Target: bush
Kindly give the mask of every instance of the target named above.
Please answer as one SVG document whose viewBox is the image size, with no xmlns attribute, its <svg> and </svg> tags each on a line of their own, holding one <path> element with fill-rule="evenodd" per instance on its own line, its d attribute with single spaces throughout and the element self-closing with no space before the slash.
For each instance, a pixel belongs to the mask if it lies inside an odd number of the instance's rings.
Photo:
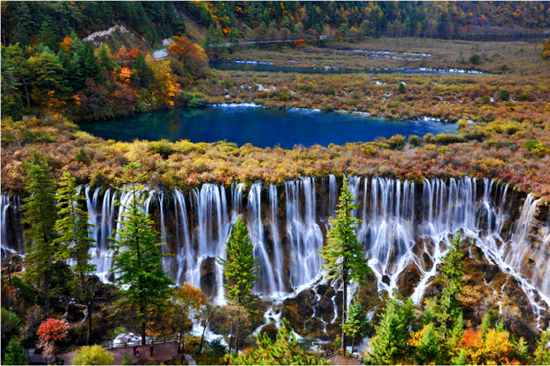
<svg viewBox="0 0 550 366">
<path fill-rule="evenodd" d="M 133 365 L 133 361 L 131 357 L 125 352 L 124 353 L 121 362 L 122 365 Z"/>
<path fill-rule="evenodd" d="M 549 151 L 547 147 L 543 142 L 539 142 L 535 140 L 529 140 L 525 142 L 524 142 L 522 146 L 526 148 L 533 153 L 537 155 L 542 156 Z"/>
<path fill-rule="evenodd" d="M 486 104 L 488 104 L 489 103 L 491 99 L 488 95 L 484 95 L 481 99 L 481 103 Z"/>
<path fill-rule="evenodd" d="M 180 98 L 180 102 L 186 107 L 190 108 L 194 108 L 198 107 L 202 100 L 200 96 L 196 96 L 195 94 L 187 92 L 185 92 L 181 94 Z"/>
<path fill-rule="evenodd" d="M 408 143 L 414 146 L 419 146 L 421 142 L 421 140 L 419 136 L 415 135 L 410 135 L 408 138 Z"/>
<path fill-rule="evenodd" d="M 144 113 L 148 111 L 147 106 L 144 102 L 139 102 L 136 107 L 136 112 L 140 113 Z"/>
<path fill-rule="evenodd" d="M 389 139 L 387 141 L 388 144 L 391 149 L 401 149 L 404 147 L 405 143 L 405 137 L 401 135 L 398 134 L 393 136 Z"/>
<path fill-rule="evenodd" d="M 438 134 L 435 139 L 436 143 L 441 144 L 445 144 L 456 143 L 465 142 L 465 138 L 464 137 L 460 135 L 446 134 Z"/>
<path fill-rule="evenodd" d="M 9 343 L 6 349 L 5 359 L 5 363 L 9 365 L 27 365 L 27 357 L 24 349 L 19 342 L 12 338 Z"/>
<path fill-rule="evenodd" d="M 508 101 L 510 97 L 510 93 L 506 90 L 504 89 L 499 92 L 499 99 L 502 101 Z"/>
<path fill-rule="evenodd" d="M 521 94 L 518 97 L 518 101 L 525 102 L 526 102 L 530 101 L 530 97 L 528 93 L 525 92 Z"/>
<path fill-rule="evenodd" d="M 114 356 L 106 350 L 98 345 L 92 346 L 85 346 L 80 348 L 76 351 L 72 360 L 72 365 L 110 365 L 114 363 Z"/>
<path fill-rule="evenodd" d="M 401 93 L 405 93 L 405 85 L 402 83 L 400 83 L 398 87 L 398 92 Z"/>
<path fill-rule="evenodd" d="M 478 65 L 481 64 L 481 57 L 477 54 L 472 54 L 469 59 L 469 62 L 474 65 Z"/>
<path fill-rule="evenodd" d="M 149 151 L 154 154 L 159 154 L 165 159 L 167 159 L 170 155 L 174 153 L 174 151 L 170 144 L 165 140 L 160 140 L 162 141 L 157 141 L 149 143 Z"/>
</svg>

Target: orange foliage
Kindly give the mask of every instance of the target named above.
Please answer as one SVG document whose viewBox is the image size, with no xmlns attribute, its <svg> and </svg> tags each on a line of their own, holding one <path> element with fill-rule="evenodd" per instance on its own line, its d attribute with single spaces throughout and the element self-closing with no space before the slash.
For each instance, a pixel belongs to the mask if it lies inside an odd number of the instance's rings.
<svg viewBox="0 0 550 366">
<path fill-rule="evenodd" d="M 139 52 L 141 51 L 144 55 L 150 54 L 152 53 L 147 50 L 142 50 L 140 45 L 137 46 L 133 48 L 129 49 L 128 50 L 125 46 L 121 46 L 117 53 L 111 56 L 115 60 L 128 62 L 135 61 Z"/>
<path fill-rule="evenodd" d="M 62 42 L 61 41 L 61 45 L 60 43 L 61 48 L 65 50 L 65 52 L 69 53 L 71 50 L 72 40 L 70 37 L 66 36 Z"/>
<path fill-rule="evenodd" d="M 302 39 L 298 40 L 295 40 L 294 42 L 297 47 L 304 47 L 306 44 L 304 40 Z"/>
<path fill-rule="evenodd" d="M 132 74 L 132 70 L 128 67 L 122 67 L 120 71 L 116 76 L 119 82 L 125 85 L 127 85 L 130 83 L 130 79 Z"/>
<path fill-rule="evenodd" d="M 47 109 L 55 113 L 59 112 L 65 107 L 67 103 L 64 101 L 62 101 L 55 97 L 55 92 L 56 91 L 52 90 L 47 92 Z"/>
</svg>

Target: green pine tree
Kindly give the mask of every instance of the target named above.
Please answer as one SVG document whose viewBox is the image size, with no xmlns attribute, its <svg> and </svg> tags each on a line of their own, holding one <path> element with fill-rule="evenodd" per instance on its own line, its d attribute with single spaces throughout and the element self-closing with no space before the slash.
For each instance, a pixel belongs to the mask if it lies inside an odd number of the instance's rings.
<svg viewBox="0 0 550 366">
<path fill-rule="evenodd" d="M 372 364 L 396 364 L 402 361 L 407 354 L 407 343 L 409 336 L 409 328 L 414 307 L 409 299 L 403 306 L 396 300 L 391 298 L 386 301 L 386 307 L 382 315 L 380 323 L 376 328 L 376 336 L 370 341 L 371 351 L 367 351 L 365 355 L 368 362 Z"/>
<path fill-rule="evenodd" d="M 35 150 L 30 159 L 26 161 L 24 165 L 26 174 L 25 187 L 30 196 L 23 199 L 23 218 L 22 223 L 29 226 L 24 233 L 26 241 L 29 246 L 24 260 L 27 265 L 25 276 L 30 280 L 36 282 L 44 281 L 46 319 L 49 318 L 49 302 L 50 282 L 56 249 L 54 244 L 57 234 L 54 227 L 57 213 L 55 202 L 55 183 L 50 177 L 50 170 L 43 156 Z"/>
<path fill-rule="evenodd" d="M 85 73 L 85 79 L 91 78 L 98 84 L 103 84 L 103 71 L 100 64 L 97 59 L 95 55 L 93 45 L 87 41 L 83 43 L 82 57 L 81 60 Z"/>
<path fill-rule="evenodd" d="M 325 277 L 328 281 L 334 279 L 343 281 L 343 302 L 342 325 L 346 321 L 347 287 L 351 279 L 358 283 L 365 284 L 365 275 L 370 272 L 363 245 L 357 239 L 355 228 L 361 220 L 352 216 L 352 212 L 358 205 L 348 186 L 347 179 L 345 176 L 341 193 L 339 206 L 336 219 L 329 217 L 332 227 L 327 234 L 328 242 L 320 253 L 325 262 L 321 267 L 325 272 Z M 342 349 L 345 350 L 346 344 L 346 336 L 342 326 Z"/>
<path fill-rule="evenodd" d="M 139 51 L 135 60 L 132 66 L 133 71 L 135 76 L 139 79 L 140 87 L 146 88 L 151 84 L 152 80 L 152 71 L 146 63 L 144 54 L 140 51 Z"/>
<path fill-rule="evenodd" d="M 233 365 L 323 365 L 330 364 L 324 358 L 318 359 L 307 354 L 305 350 L 299 346 L 298 342 L 295 336 L 292 332 L 289 322 L 283 317 L 281 329 L 279 328 L 276 341 L 274 344 L 265 332 L 257 347 L 235 355 L 231 355 L 226 356 L 225 361 Z"/>
<path fill-rule="evenodd" d="M 466 365 L 467 363 L 466 351 L 463 348 L 460 352 L 459 356 L 454 359 L 452 364 L 455 365 Z"/>
<path fill-rule="evenodd" d="M 366 319 L 365 310 L 359 301 L 354 301 L 350 306 L 348 310 L 347 319 L 343 327 L 344 331 L 346 335 L 352 338 L 352 348 L 351 352 L 353 353 L 355 338 L 359 337 L 364 339 L 366 336 L 366 328 L 368 324 Z"/>
<path fill-rule="evenodd" d="M 457 233 L 455 237 L 453 238 L 448 252 L 444 258 L 440 269 L 442 277 L 442 281 L 444 285 L 440 301 L 443 311 L 442 316 L 439 320 L 448 329 L 452 329 L 455 321 L 462 312 L 462 307 L 459 296 L 464 295 L 463 288 L 465 282 L 462 278 L 465 272 L 463 260 L 464 255 L 460 249 L 460 233 Z"/>
<path fill-rule="evenodd" d="M 117 292 L 125 297 L 117 305 L 122 306 L 130 305 L 132 309 L 136 311 L 136 318 L 141 329 L 142 344 L 146 343 L 145 332 L 148 313 L 160 307 L 171 296 L 173 283 L 167 272 L 161 268 L 161 258 L 167 255 L 160 253 L 161 242 L 158 234 L 153 228 L 154 224 L 149 215 L 142 210 L 145 198 L 143 192 L 142 182 L 147 178 L 144 174 L 138 172 L 140 165 L 131 163 L 125 167 L 123 185 L 127 188 L 123 190 L 131 195 L 131 199 L 125 205 L 120 224 L 121 228 L 117 232 L 117 237 L 111 247 L 114 251 L 111 273 L 115 274 L 115 283 L 122 289 Z"/>
<path fill-rule="evenodd" d="M 416 361 L 420 364 L 425 364 L 423 365 L 432 364 L 438 365 L 441 354 L 441 349 L 439 345 L 439 340 L 433 324 L 428 325 L 428 330 L 424 334 L 420 342 L 420 345 L 418 346 L 414 355 Z"/>
<path fill-rule="evenodd" d="M 59 247 L 56 257 L 58 260 L 73 259 L 76 263 L 72 270 L 78 275 L 78 279 L 71 285 L 76 287 L 80 284 L 83 294 L 82 298 L 86 301 L 88 314 L 88 322 L 87 345 L 89 345 L 91 333 L 92 319 L 92 310 L 93 290 L 91 286 L 87 285 L 85 279 L 96 270 L 96 266 L 89 262 L 92 258 L 88 251 L 95 246 L 94 242 L 95 240 L 89 237 L 92 231 L 88 222 L 89 216 L 87 212 L 82 208 L 82 204 L 85 203 L 85 198 L 77 193 L 76 179 L 71 176 L 69 172 L 64 172 L 60 181 L 57 198 L 58 216 L 54 229 L 62 235 L 54 241 Z"/>
<path fill-rule="evenodd" d="M 226 248 L 226 253 L 228 260 L 218 257 L 217 262 L 224 267 L 224 275 L 229 284 L 224 286 L 228 291 L 227 296 L 241 306 L 245 307 L 252 316 L 258 312 L 253 310 L 256 302 L 252 300 L 252 289 L 261 277 L 257 276 L 259 269 L 257 265 L 257 260 L 253 255 L 254 244 L 250 241 L 248 230 L 241 216 L 239 216 L 231 232 Z"/>
<path fill-rule="evenodd" d="M 105 70 L 110 71 L 111 71 L 117 67 L 117 63 L 113 62 L 111 57 L 109 47 L 104 43 L 102 43 L 98 49 L 99 53 L 98 55 L 100 60 L 101 64 Z"/>
<path fill-rule="evenodd" d="M 6 348 L 5 360 L 5 364 L 10 365 L 27 365 L 27 357 L 24 349 L 22 345 L 16 340 L 13 337 Z"/>
</svg>

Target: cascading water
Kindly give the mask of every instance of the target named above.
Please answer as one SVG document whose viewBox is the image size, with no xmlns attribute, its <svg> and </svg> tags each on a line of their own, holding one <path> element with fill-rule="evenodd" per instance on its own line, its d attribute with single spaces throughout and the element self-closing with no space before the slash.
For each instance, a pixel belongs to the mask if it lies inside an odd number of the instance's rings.
<svg viewBox="0 0 550 366">
<path fill-rule="evenodd" d="M 349 177 L 350 188 L 360 206 L 353 213 L 362 220 L 357 229 L 358 239 L 365 247 L 365 254 L 376 277 L 379 291 L 396 289 L 401 275 L 413 266 L 417 268 L 420 278 L 413 292 L 413 298 L 418 304 L 434 276 L 453 235 L 460 231 L 464 237 L 473 239 L 471 245 L 479 247 L 489 263 L 498 265 L 502 271 L 514 277 L 531 302 L 535 316 L 539 318 L 550 300 L 550 217 L 545 224 L 535 221 L 540 201 L 528 195 L 519 216 L 512 217 L 513 190 L 486 178 L 482 183 L 467 177 L 445 181 L 438 179 L 426 180 L 421 184 L 384 178 Z M 335 177 L 331 175 L 321 183 L 324 196 L 316 194 L 316 179 L 308 177 L 287 181 L 283 191 L 272 184 L 264 191 L 260 182 L 253 184 L 248 193 L 248 199 L 243 201 L 244 183 L 233 183 L 229 189 L 231 208 L 229 212 L 225 187 L 207 183 L 185 194 L 175 187 L 171 194 L 149 191 L 143 210 L 150 211 L 160 210 L 159 223 L 164 242 L 163 250 L 175 255 L 163 264 L 178 284 L 188 282 L 209 291 L 209 295 L 222 304 L 224 299 L 223 270 L 215 261 L 216 255 L 225 258 L 225 244 L 238 214 L 244 214 L 255 249 L 255 255 L 262 267 L 262 278 L 255 291 L 277 298 L 283 298 L 312 284 L 320 278 L 322 260 L 318 253 L 325 240 L 320 224 L 328 229 L 328 215 L 334 216 L 338 199 L 338 185 Z M 101 281 L 107 281 L 112 252 L 108 247 L 109 237 L 115 237 L 122 224 L 120 220 L 132 195 L 110 189 L 82 187 L 86 196 L 90 222 L 95 225 L 91 235 L 98 243 L 92 251 L 94 263 Z M 23 246 L 19 197 L 2 194 L 2 251 L 22 252 Z M 114 207 L 117 197 L 121 207 Z M 168 219 L 176 221 L 169 226 Z"/>
<path fill-rule="evenodd" d="M 277 290 L 273 270 L 268 253 L 266 249 L 264 234 L 264 229 L 262 221 L 261 208 L 261 195 L 262 187 L 260 182 L 252 184 L 248 199 L 248 227 L 250 240 L 254 245 L 254 257 L 258 259 L 257 263 L 260 265 L 259 274 L 261 278 L 256 285 L 254 289 L 256 291 L 267 295 L 275 293 Z"/>
<path fill-rule="evenodd" d="M 316 219 L 316 213 L 315 178 L 304 177 L 299 180 L 285 182 L 286 200 L 286 229 L 288 238 L 290 245 L 290 280 L 292 286 L 296 288 L 309 283 L 319 274 L 322 260 L 318 253 L 321 249 L 323 244 L 323 236 Z M 300 208 L 301 191 L 305 202 L 305 212 L 303 217 Z"/>
</svg>

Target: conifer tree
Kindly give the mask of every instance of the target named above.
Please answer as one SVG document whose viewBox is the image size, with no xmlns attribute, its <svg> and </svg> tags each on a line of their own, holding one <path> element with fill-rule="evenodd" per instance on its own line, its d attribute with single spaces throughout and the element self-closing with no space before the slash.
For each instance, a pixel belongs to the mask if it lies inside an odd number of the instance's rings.
<svg viewBox="0 0 550 366">
<path fill-rule="evenodd" d="M 409 336 L 409 328 L 411 320 L 413 307 L 412 301 L 408 300 L 404 305 L 400 305 L 397 300 L 389 298 L 386 303 L 386 307 L 379 324 L 376 328 L 376 335 L 369 343 L 372 348 L 370 352 L 367 351 L 365 355 L 368 361 L 372 364 L 396 364 L 406 356 L 407 352 L 407 343 Z"/>
<path fill-rule="evenodd" d="M 351 352 L 353 353 L 355 337 L 359 336 L 362 338 L 366 338 L 366 328 L 368 323 L 366 319 L 365 310 L 359 301 L 354 301 L 350 306 L 348 310 L 348 317 L 343 327 L 345 333 L 352 338 L 352 347 Z"/>
<path fill-rule="evenodd" d="M 358 205 L 348 186 L 347 179 L 345 176 L 341 193 L 339 206 L 336 219 L 329 217 L 332 227 L 327 234 L 328 242 L 320 253 L 325 262 L 321 267 L 325 272 L 325 278 L 329 280 L 337 279 L 343 281 L 343 299 L 342 326 L 346 319 L 347 289 L 348 284 L 351 279 L 361 284 L 365 284 L 365 275 L 370 272 L 363 245 L 357 239 L 355 228 L 361 220 L 352 216 L 352 212 Z M 346 346 L 346 335 L 342 327 L 342 347 L 345 352 Z"/>
<path fill-rule="evenodd" d="M 292 333 L 290 325 L 286 318 L 283 318 L 281 328 L 279 328 L 276 341 L 274 344 L 265 332 L 262 340 L 260 340 L 257 348 L 253 348 L 239 354 L 226 356 L 225 360 L 230 365 L 272 365 L 276 364 L 283 365 L 324 365 L 329 363 L 324 359 L 317 359 L 307 354 L 299 345 L 294 334 Z"/>
<path fill-rule="evenodd" d="M 550 365 L 550 330 L 541 333 L 541 337 L 537 341 L 537 347 L 535 351 L 534 350 L 534 355 L 533 364 L 544 365 Z"/>
<path fill-rule="evenodd" d="M 5 360 L 5 364 L 10 365 L 27 365 L 27 357 L 25 351 L 23 347 L 16 339 L 12 338 L 9 342 L 8 346 L 6 348 Z"/>
<path fill-rule="evenodd" d="M 419 364 L 438 364 L 441 354 L 441 349 L 439 346 L 439 340 L 433 324 L 429 324 L 427 329 L 422 338 L 414 356 L 416 360 Z"/>
<path fill-rule="evenodd" d="M 167 272 L 161 268 L 161 258 L 168 255 L 160 253 L 161 242 L 158 234 L 153 228 L 153 222 L 148 214 L 142 210 L 145 198 L 143 194 L 143 187 L 142 183 L 146 178 L 145 174 L 137 172 L 141 166 L 135 163 L 131 163 L 125 167 L 123 183 L 125 187 L 125 192 L 129 193 L 131 198 L 122 209 L 124 210 L 117 235 L 111 247 L 114 251 L 111 273 L 115 274 L 115 282 L 122 289 L 117 292 L 125 297 L 118 302 L 119 306 L 130 306 L 135 312 L 141 331 L 142 343 L 146 344 L 146 323 L 149 312 L 163 305 L 173 292 L 171 287 L 174 283 Z"/>
<path fill-rule="evenodd" d="M 448 329 L 452 329 L 455 321 L 462 312 L 462 307 L 459 296 L 464 294 L 463 290 L 464 282 L 462 278 L 465 272 L 464 268 L 463 259 L 464 255 L 460 249 L 460 233 L 457 233 L 451 242 L 449 250 L 445 257 L 441 266 L 442 281 L 444 285 L 440 302 L 443 311 L 440 320 L 442 324 Z"/>
<path fill-rule="evenodd" d="M 25 263 L 29 265 L 24 275 L 35 282 L 44 281 L 46 319 L 49 318 L 49 297 L 51 274 L 55 251 L 54 240 L 58 237 L 54 228 L 56 217 L 55 194 L 55 184 L 50 177 L 50 170 L 44 158 L 40 153 L 35 151 L 25 165 L 26 176 L 25 181 L 25 189 L 29 193 L 29 197 L 23 199 L 22 209 L 24 214 L 22 223 L 30 226 L 24 233 L 26 241 L 29 245 L 25 259 Z"/>
<path fill-rule="evenodd" d="M 88 319 L 87 346 L 90 342 L 92 322 L 93 296 L 93 290 L 91 286 L 87 285 L 85 279 L 96 270 L 96 266 L 89 262 L 92 258 L 88 251 L 94 246 L 94 240 L 88 236 L 92 233 L 90 228 L 91 224 L 88 223 L 89 215 L 81 206 L 85 200 L 83 196 L 77 194 L 77 190 L 76 179 L 71 176 L 69 172 L 64 172 L 61 179 L 57 197 L 58 217 L 54 229 L 62 235 L 54 241 L 59 247 L 56 258 L 60 260 L 67 259 L 73 259 L 76 263 L 72 270 L 78 275 L 78 279 L 71 285 L 76 286 L 80 283 L 83 293 L 83 297 L 87 305 Z"/>
<path fill-rule="evenodd" d="M 259 269 L 257 265 L 257 260 L 253 255 L 253 250 L 254 246 L 250 240 L 248 230 L 241 216 L 239 216 L 233 228 L 226 247 L 226 252 L 228 260 L 218 257 L 217 262 L 225 267 L 224 271 L 224 275 L 229 284 L 224 286 L 228 291 L 227 296 L 241 306 L 246 307 L 252 316 L 256 313 L 253 309 L 256 304 L 252 299 L 251 291 L 255 284 L 261 277 L 257 276 Z"/>
<path fill-rule="evenodd" d="M 98 84 L 102 84 L 103 80 L 103 72 L 101 66 L 98 61 L 94 53 L 94 48 L 90 42 L 84 42 L 83 46 L 81 63 L 84 67 L 86 79 L 91 78 Z"/>
<path fill-rule="evenodd" d="M 147 64 L 143 52 L 139 51 L 137 55 L 136 59 L 132 66 L 132 69 L 136 77 L 139 78 L 140 87 L 148 87 L 152 81 L 152 71 Z"/>
</svg>

